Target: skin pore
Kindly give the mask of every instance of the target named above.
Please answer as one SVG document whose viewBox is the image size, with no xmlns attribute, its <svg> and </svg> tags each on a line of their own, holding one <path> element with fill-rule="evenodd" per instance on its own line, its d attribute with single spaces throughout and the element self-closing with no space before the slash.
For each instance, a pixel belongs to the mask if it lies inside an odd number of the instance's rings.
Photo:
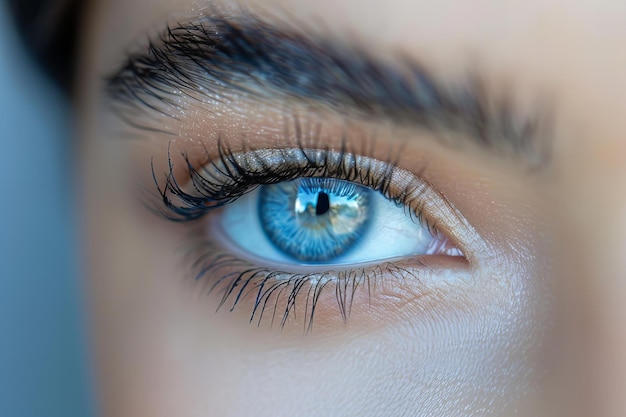
<svg viewBox="0 0 626 417">
<path fill-rule="evenodd" d="M 578 416 L 620 416 L 626 408 L 620 389 L 626 386 L 625 289 L 626 194 L 618 186 L 626 176 L 625 117 L 626 55 L 620 53 L 626 37 L 626 7 L 614 2 L 542 2 L 326 0 L 273 0 L 219 3 L 161 0 L 95 1 L 84 20 L 78 103 L 81 138 L 81 170 L 87 229 L 88 287 L 100 404 L 105 416 Z M 283 150 L 300 148 L 357 154 L 400 169 L 398 179 L 390 182 L 390 193 L 402 194 L 402 185 L 420 183 L 427 189 L 412 201 L 465 256 L 417 256 L 361 267 L 361 282 L 345 275 L 320 291 L 312 327 L 306 332 L 312 302 L 307 291 L 299 293 L 283 325 L 271 321 L 271 314 L 253 315 L 256 291 L 227 302 L 216 312 L 230 281 L 209 292 L 222 275 L 257 266 L 273 271 L 278 268 L 242 251 L 213 230 L 219 209 L 191 222 L 172 222 L 150 212 L 144 204 L 168 214 L 158 190 L 180 207 L 181 199 L 166 189 L 169 173 L 183 191 L 194 193 L 188 161 L 197 171 L 226 155 L 240 155 L 264 149 Z M 388 98 L 396 80 L 410 80 L 410 63 L 422 68 L 447 101 L 446 111 L 424 119 L 422 102 L 406 110 L 401 121 L 390 103 L 377 108 L 365 85 L 358 89 L 367 100 L 348 102 L 357 92 L 342 96 L 321 61 L 334 53 L 345 60 L 374 62 Z M 218 65 L 210 47 L 171 57 L 181 38 L 167 36 L 166 28 L 202 28 L 187 48 L 229 28 L 213 23 L 216 16 L 251 34 L 260 21 L 264 33 L 275 33 L 276 46 L 245 62 L 220 55 L 222 77 L 208 76 Z M 490 127 L 509 121 L 530 140 L 528 147 L 501 146 L 469 139 L 486 125 L 469 128 L 460 115 L 472 108 L 459 92 L 476 85 Z M 312 89 L 330 86 L 325 94 L 304 94 L 293 87 L 313 70 L 294 70 L 289 83 L 271 76 L 267 65 L 294 69 L 317 46 L 322 52 L 313 62 L 320 75 Z M 151 79 L 143 72 L 119 79 L 130 58 L 170 58 L 169 66 L 151 65 Z M 199 276 L 197 269 L 234 250 L 238 260 Z M 268 298 L 280 318 L 289 302 L 287 291 Z M 310 48 L 279 55 L 286 38 Z M 348 267 L 313 267 L 341 277 Z M 349 318 L 336 301 L 350 299 Z M 300 273 L 296 266 L 280 265 L 280 272 Z M 504 141 L 503 129 L 494 129 L 489 136 Z M 358 282 L 362 285 L 341 290 L 340 282 Z M 194 68 L 194 79 L 174 70 Z M 536 132 L 521 129 L 526 121 L 537 126 Z M 246 276 L 253 288 L 263 278 Z M 149 53 L 147 39 L 151 39 L 158 53 Z M 355 70 L 354 83 L 367 77 Z M 384 83 L 382 74 L 400 74 Z"/>
</svg>

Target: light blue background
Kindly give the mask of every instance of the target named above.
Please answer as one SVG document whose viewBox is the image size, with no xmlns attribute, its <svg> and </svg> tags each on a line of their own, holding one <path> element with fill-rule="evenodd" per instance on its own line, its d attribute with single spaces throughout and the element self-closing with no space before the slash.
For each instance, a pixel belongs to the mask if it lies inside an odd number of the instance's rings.
<svg viewBox="0 0 626 417">
<path fill-rule="evenodd" d="M 84 338 L 80 330 L 85 319 L 81 311 L 76 246 L 77 224 L 75 220 L 78 213 L 73 192 L 72 142 L 67 105 L 24 54 L 16 39 L 4 2 L 0 2 L 0 417 L 85 417 L 93 415 Z"/>
</svg>

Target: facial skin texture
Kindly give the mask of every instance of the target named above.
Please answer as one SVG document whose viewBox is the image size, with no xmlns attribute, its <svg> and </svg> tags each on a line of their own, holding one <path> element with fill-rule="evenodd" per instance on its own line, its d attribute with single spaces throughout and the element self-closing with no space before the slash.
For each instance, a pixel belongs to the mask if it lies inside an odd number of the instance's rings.
<svg viewBox="0 0 626 417">
<path fill-rule="evenodd" d="M 127 126 L 112 115 L 103 91 L 103 77 L 116 71 L 128 51 L 142 50 L 147 36 L 158 34 L 167 26 L 212 14 L 211 4 L 166 0 L 112 0 L 96 2 L 85 16 L 77 103 L 81 137 L 80 166 L 84 199 L 92 331 L 100 405 L 104 416 L 511 416 L 626 416 L 626 302 L 626 195 L 621 184 L 626 180 L 626 53 L 626 6 L 618 1 L 535 1 L 273 0 L 227 3 L 226 7 L 243 6 L 272 22 L 307 22 L 304 30 L 354 48 L 366 48 L 369 54 L 393 66 L 399 55 L 423 63 L 440 79 L 454 79 L 477 70 L 493 96 L 508 95 L 522 114 L 545 107 L 553 115 L 550 132 L 537 146 L 550 152 L 539 168 L 471 145 L 459 148 L 440 144 L 431 134 L 357 119 L 350 122 L 350 132 L 375 128 L 382 133 L 372 157 L 381 159 L 402 149 L 399 165 L 428 181 L 472 227 L 444 230 L 462 242 L 470 267 L 437 263 L 431 269 L 442 272 L 420 282 L 385 290 L 370 303 L 357 297 L 350 319 L 344 324 L 327 296 L 312 332 L 304 335 L 298 322 L 281 329 L 248 323 L 249 309 L 215 310 L 220 298 L 206 293 L 207 286 L 186 278 L 189 268 L 179 253 L 188 233 L 207 224 L 181 225 L 151 215 L 138 202 L 136 185 L 151 186 L 151 157 L 159 175 L 166 170 L 168 149 L 202 159 L 204 148 L 215 150 L 218 132 L 235 139 L 247 133 L 258 147 L 278 145 L 272 132 L 282 131 L 285 108 L 324 123 L 327 143 L 334 147 L 346 119 L 327 109 L 315 111 L 299 102 L 258 100 L 224 91 L 226 102 L 197 104 L 180 95 L 183 111 L 149 121 L 176 135 L 144 131 L 133 139 L 126 138 Z"/>
</svg>

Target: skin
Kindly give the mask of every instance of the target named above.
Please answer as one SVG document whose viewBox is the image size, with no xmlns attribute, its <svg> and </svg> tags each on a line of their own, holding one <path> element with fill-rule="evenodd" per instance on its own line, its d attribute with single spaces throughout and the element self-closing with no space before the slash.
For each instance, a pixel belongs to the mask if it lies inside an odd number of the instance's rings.
<svg viewBox="0 0 626 417">
<path fill-rule="evenodd" d="M 469 266 L 440 259 L 429 264 L 434 272 L 417 282 L 394 283 L 390 277 L 369 303 L 359 292 L 347 323 L 340 319 L 332 294 L 322 299 L 313 332 L 303 335 L 301 322 L 291 321 L 281 330 L 264 322 L 257 327 L 248 323 L 249 308 L 215 311 L 219 296 L 207 295 L 206 286 L 185 278 L 189 267 L 180 257 L 180 245 L 190 231 L 210 229 L 206 222 L 183 226 L 152 216 L 137 201 L 137 184 L 151 186 L 150 158 L 160 172 L 166 169 L 168 145 L 201 160 L 203 148 L 215 149 L 217 130 L 233 137 L 262 128 L 271 133 L 254 138 L 258 146 L 289 146 L 274 139 L 284 107 L 269 99 L 260 102 L 236 94 L 219 107 L 220 116 L 206 118 L 206 109 L 189 102 L 178 119 L 158 121 L 178 133 L 174 139 L 155 133 L 133 140 L 122 139 L 123 123 L 112 116 L 103 97 L 101 77 L 114 71 L 127 51 L 141 46 L 147 35 L 158 33 L 169 23 L 190 20 L 210 11 L 205 3 L 165 0 L 113 0 L 95 2 L 85 14 L 77 98 L 81 137 L 81 184 L 84 198 L 91 320 L 99 402 L 104 416 L 510 416 L 623 416 L 626 411 L 626 306 L 626 195 L 620 188 L 626 177 L 626 99 L 621 92 L 626 91 L 626 5 L 609 1 L 489 1 L 259 0 L 242 4 L 264 17 L 306 22 L 328 38 L 366 48 L 383 61 L 402 54 L 425 63 L 439 76 L 452 78 L 477 67 L 492 93 L 508 91 L 519 109 L 534 109 L 547 103 L 553 114 L 553 128 L 538 146 L 551 152 L 541 169 L 530 169 L 526 163 L 495 156 L 473 145 L 461 149 L 442 145 L 424 132 L 385 129 L 373 159 L 403 147 L 399 166 L 430 183 L 467 222 L 441 226 L 458 242 L 469 261 Z M 286 106 L 328 126 L 325 141 L 332 145 L 346 120 L 327 110 L 314 111 L 298 102 Z M 374 122 L 354 120 L 350 131 L 380 127 Z"/>
</svg>

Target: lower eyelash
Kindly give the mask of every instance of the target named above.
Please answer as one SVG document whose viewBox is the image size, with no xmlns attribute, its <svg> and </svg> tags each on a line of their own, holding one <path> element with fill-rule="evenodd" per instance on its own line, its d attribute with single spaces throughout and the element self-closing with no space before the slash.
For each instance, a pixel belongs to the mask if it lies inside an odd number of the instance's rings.
<svg viewBox="0 0 626 417">
<path fill-rule="evenodd" d="M 358 289 L 366 288 L 368 297 L 371 301 L 372 293 L 382 281 L 383 275 L 387 281 L 391 277 L 402 280 L 408 277 L 417 279 L 414 273 L 391 262 L 387 262 L 377 265 L 334 271 L 308 273 L 292 273 L 255 266 L 222 249 L 214 243 L 202 238 L 195 238 L 193 245 L 187 247 L 186 260 L 192 260 L 192 277 L 197 282 L 205 282 L 208 294 L 217 294 L 221 296 L 216 311 L 227 308 L 232 312 L 242 301 L 254 298 L 249 318 L 249 322 L 260 326 L 264 319 L 269 319 L 271 328 L 277 325 L 282 329 L 290 319 L 296 319 L 296 306 L 305 302 L 303 324 L 305 334 L 312 331 L 316 310 L 323 292 L 334 291 L 339 314 L 345 323 L 349 318 L 355 293 Z"/>
</svg>

